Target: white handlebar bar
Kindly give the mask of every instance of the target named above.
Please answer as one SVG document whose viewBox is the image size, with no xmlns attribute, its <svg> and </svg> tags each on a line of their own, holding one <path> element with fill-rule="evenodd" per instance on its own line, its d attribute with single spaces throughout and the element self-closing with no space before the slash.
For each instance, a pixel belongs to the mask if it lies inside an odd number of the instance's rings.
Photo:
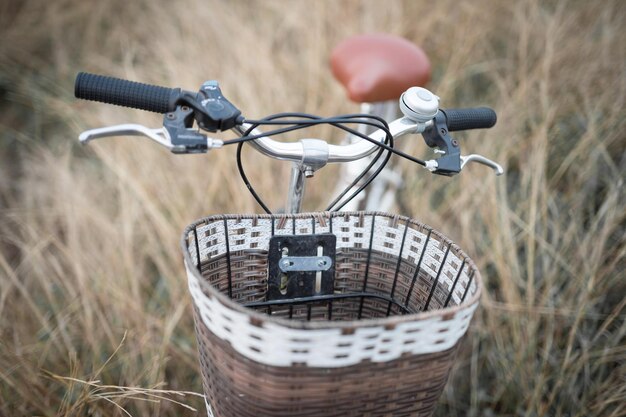
<svg viewBox="0 0 626 417">
<path fill-rule="evenodd" d="M 305 156 L 305 148 L 303 142 L 279 142 L 267 137 L 262 137 L 249 142 L 254 148 L 267 156 L 277 159 L 298 162 L 302 161 Z M 347 145 L 336 145 L 328 144 L 328 163 L 347 162 L 353 161 L 369 155 L 379 148 L 376 144 L 366 140 L 362 140 L 355 143 Z M 394 139 L 403 135 L 423 132 L 433 122 L 418 123 L 405 117 L 395 120 L 389 124 L 389 129 Z M 382 130 L 377 130 L 368 136 L 374 141 L 379 142 L 384 142 L 386 135 Z M 242 134 L 252 126 L 246 123 L 233 129 Z M 253 129 L 250 134 L 256 136 L 264 133 L 257 129 Z"/>
</svg>

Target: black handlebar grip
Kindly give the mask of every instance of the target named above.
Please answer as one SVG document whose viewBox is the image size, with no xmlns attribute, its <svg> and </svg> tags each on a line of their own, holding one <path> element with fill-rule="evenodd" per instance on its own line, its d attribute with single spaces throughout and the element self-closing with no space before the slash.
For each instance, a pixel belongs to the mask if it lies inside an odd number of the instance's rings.
<svg viewBox="0 0 626 417">
<path fill-rule="evenodd" d="M 175 110 L 177 101 L 181 95 L 181 88 L 169 88 L 145 84 L 111 77 L 92 74 L 82 72 L 77 75 L 75 82 L 75 97 L 78 98 L 133 108 L 160 113 L 165 113 Z"/>
<path fill-rule="evenodd" d="M 480 129 L 493 127 L 496 123 L 497 119 L 497 115 L 493 109 L 485 107 L 479 107 L 477 108 L 451 109 L 442 110 L 446 116 L 446 121 L 449 131 L 459 131 L 473 129 Z"/>
</svg>

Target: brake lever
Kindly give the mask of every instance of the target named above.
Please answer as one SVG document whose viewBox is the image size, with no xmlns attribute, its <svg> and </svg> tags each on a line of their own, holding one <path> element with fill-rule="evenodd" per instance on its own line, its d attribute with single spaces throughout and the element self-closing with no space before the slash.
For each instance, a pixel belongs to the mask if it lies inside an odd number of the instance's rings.
<svg viewBox="0 0 626 417">
<path fill-rule="evenodd" d="M 79 136 L 79 140 L 83 145 L 93 140 L 102 138 L 118 136 L 145 136 L 153 140 L 166 148 L 171 149 L 172 147 L 171 141 L 167 132 L 164 128 L 155 129 L 151 129 L 139 124 L 122 124 L 118 125 L 92 129 L 82 132 Z"/>
<path fill-rule="evenodd" d="M 168 149 L 173 153 L 179 154 L 196 153 L 205 153 L 209 150 L 223 146 L 223 141 L 217 139 L 209 138 L 205 135 L 189 127 L 192 114 L 192 110 L 184 106 L 179 106 L 174 112 L 166 113 L 164 116 L 163 128 L 151 129 L 139 124 L 124 124 L 88 130 L 80 134 L 79 139 L 81 143 L 85 144 L 93 140 L 101 138 L 117 136 L 144 136 L 149 138 Z"/>
<path fill-rule="evenodd" d="M 494 170 L 496 175 L 499 176 L 504 173 L 502 166 L 495 162 L 481 155 L 475 154 L 471 154 L 466 156 L 461 156 L 461 169 L 463 169 L 467 163 L 471 162 L 475 162 L 489 167 Z"/>
<path fill-rule="evenodd" d="M 496 176 L 502 175 L 504 171 L 501 165 L 481 155 L 475 154 L 471 154 L 466 156 L 460 155 L 458 157 L 460 164 L 458 170 L 452 171 L 448 169 L 442 170 L 442 165 L 439 164 L 443 159 L 449 166 L 449 161 L 443 158 L 429 160 L 425 161 L 425 168 L 433 173 L 437 174 L 450 176 L 460 172 L 465 167 L 467 163 L 472 162 L 478 163 L 492 168 L 495 172 Z M 442 153 L 444 152 L 435 148 L 435 153 Z"/>
</svg>

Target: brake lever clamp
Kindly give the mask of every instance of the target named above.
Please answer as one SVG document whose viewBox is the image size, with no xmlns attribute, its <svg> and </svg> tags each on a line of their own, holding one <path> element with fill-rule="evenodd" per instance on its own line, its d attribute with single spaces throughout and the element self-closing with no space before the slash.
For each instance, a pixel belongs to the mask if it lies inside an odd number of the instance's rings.
<svg viewBox="0 0 626 417">
<path fill-rule="evenodd" d="M 201 133 L 192 129 L 194 117 L 194 111 L 190 108 L 186 106 L 177 106 L 176 110 L 165 114 L 163 120 L 163 126 L 169 137 L 171 145 L 170 149 L 172 153 L 180 154 L 199 153 L 206 153 L 209 149 L 221 147 L 223 143 L 222 140 L 212 139 Z"/>
<path fill-rule="evenodd" d="M 430 128 L 425 130 L 422 135 L 427 145 L 432 148 L 435 148 L 435 152 L 443 155 L 435 160 L 426 161 L 426 168 L 432 172 L 439 175 L 451 176 L 460 172 L 462 168 L 460 149 L 458 141 L 450 136 L 447 126 L 446 117 L 442 111 L 438 111 L 433 120 L 433 124 Z"/>
</svg>

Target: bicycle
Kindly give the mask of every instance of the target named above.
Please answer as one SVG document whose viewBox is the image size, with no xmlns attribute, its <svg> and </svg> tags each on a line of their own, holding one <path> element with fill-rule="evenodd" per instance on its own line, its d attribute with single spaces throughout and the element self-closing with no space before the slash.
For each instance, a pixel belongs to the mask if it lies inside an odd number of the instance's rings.
<svg viewBox="0 0 626 417">
<path fill-rule="evenodd" d="M 400 96 L 399 107 L 404 116 L 391 122 L 370 114 L 353 114 L 326 118 L 302 113 L 282 113 L 255 120 L 244 119 L 240 110 L 225 98 L 216 81 L 206 81 L 197 93 L 90 74 L 78 74 L 74 94 L 80 98 L 163 113 L 163 128 L 151 129 L 134 123 L 84 131 L 80 136 L 81 143 L 108 136 L 144 135 L 177 154 L 200 153 L 230 145 L 238 145 L 237 161 L 242 178 L 266 214 L 214 215 L 194 222 L 184 231 L 181 243 L 193 306 L 208 416 L 261 416 L 430 415 L 443 389 L 461 340 L 477 307 L 481 289 L 480 274 L 471 259 L 447 237 L 413 219 L 387 213 L 359 211 L 337 212 L 378 176 L 393 153 L 418 164 L 435 174 L 453 176 L 471 162 L 487 165 L 501 175 L 501 166 L 480 155 L 461 155 L 459 142 L 450 136 L 451 131 L 492 127 L 496 121 L 495 111 L 485 108 L 440 110 L 438 97 L 422 87 L 411 87 Z M 272 214 L 246 177 L 240 155 L 244 142 L 268 157 L 293 162 L 285 214 Z M 306 179 L 328 164 L 352 161 L 376 153 L 373 159 L 349 186 L 323 212 L 299 213 Z M 319 124 L 329 124 L 363 140 L 345 145 L 332 145 L 323 140 L 309 138 L 286 144 L 269 137 Z M 440 153 L 439 158 L 424 161 L 393 148 L 395 139 L 408 134 L 421 134 L 427 145 Z M 217 140 L 201 132 L 236 131 L 234 139 Z M 367 135 L 352 126 L 370 126 L 375 130 Z M 259 126 L 275 126 L 263 133 Z"/>
</svg>

